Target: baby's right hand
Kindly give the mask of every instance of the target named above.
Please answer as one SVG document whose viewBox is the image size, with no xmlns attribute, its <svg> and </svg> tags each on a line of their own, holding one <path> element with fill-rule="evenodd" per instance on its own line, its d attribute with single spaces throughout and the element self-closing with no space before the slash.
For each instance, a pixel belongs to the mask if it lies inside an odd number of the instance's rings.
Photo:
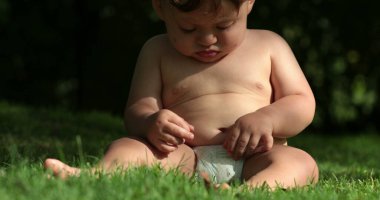
<svg viewBox="0 0 380 200">
<path fill-rule="evenodd" d="M 162 109 L 156 113 L 151 116 L 152 120 L 152 124 L 147 134 L 147 138 L 151 144 L 152 144 L 160 151 L 165 153 L 169 153 L 175 151 L 178 147 L 178 145 L 185 143 L 186 140 L 192 140 L 194 137 L 194 127 L 187 122 L 172 111 L 166 109 Z"/>
</svg>

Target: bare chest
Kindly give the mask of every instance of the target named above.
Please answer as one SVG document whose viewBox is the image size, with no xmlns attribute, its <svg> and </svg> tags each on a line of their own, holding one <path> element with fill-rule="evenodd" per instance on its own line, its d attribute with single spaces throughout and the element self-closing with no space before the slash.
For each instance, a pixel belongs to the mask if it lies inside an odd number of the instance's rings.
<svg viewBox="0 0 380 200">
<path fill-rule="evenodd" d="M 270 83 L 270 73 L 271 71 L 269 59 L 261 57 L 254 58 L 250 57 L 240 57 L 239 59 L 235 58 L 226 59 L 222 62 L 210 64 L 201 63 L 187 60 L 178 60 L 174 62 L 163 62 L 161 68 L 163 84 L 162 98 L 164 106 L 168 108 L 175 105 L 200 97 L 208 95 L 231 93 L 256 96 L 267 99 L 271 97 L 272 89 Z"/>
</svg>

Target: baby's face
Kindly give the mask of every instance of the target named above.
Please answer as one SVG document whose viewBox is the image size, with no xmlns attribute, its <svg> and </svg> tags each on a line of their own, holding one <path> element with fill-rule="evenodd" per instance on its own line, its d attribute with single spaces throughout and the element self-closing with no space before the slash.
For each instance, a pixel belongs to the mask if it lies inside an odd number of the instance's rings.
<svg viewBox="0 0 380 200">
<path fill-rule="evenodd" d="M 181 12 L 167 2 L 169 1 L 163 1 L 162 10 L 162 17 L 166 25 L 168 35 L 172 44 L 178 52 L 201 62 L 206 62 L 208 63 L 215 62 L 227 55 L 239 46 L 243 41 L 245 37 L 247 19 L 250 9 L 249 4 L 253 2 L 246 1 L 240 6 L 239 10 L 230 1 L 222 1 L 221 7 L 215 10 L 215 9 L 211 1 L 207 1 L 201 5 L 198 9 L 190 12 Z"/>
</svg>

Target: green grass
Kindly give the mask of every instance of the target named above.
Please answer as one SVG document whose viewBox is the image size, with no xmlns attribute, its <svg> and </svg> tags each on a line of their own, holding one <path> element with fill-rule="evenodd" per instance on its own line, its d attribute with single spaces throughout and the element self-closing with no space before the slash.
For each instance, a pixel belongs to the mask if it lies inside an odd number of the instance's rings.
<svg viewBox="0 0 380 200">
<path fill-rule="evenodd" d="M 320 170 L 320 182 L 315 186 L 310 186 L 286 191 L 278 190 L 271 192 L 264 188 L 260 188 L 253 190 L 240 189 L 235 186 L 229 191 L 207 191 L 202 182 L 194 178 L 189 178 L 174 170 L 165 173 L 158 165 L 152 168 L 139 168 L 131 169 L 126 172 L 116 172 L 111 175 L 98 174 L 97 177 L 86 174 L 64 181 L 46 178 L 49 173 L 43 170 L 42 163 L 46 157 L 55 157 L 63 160 L 72 165 L 88 168 L 99 160 L 110 142 L 125 135 L 121 118 L 98 112 L 80 113 L 74 113 L 63 109 L 51 108 L 32 108 L 0 101 L 0 200 L 31 199 L 141 199 L 307 199 L 380 199 L 380 133 L 361 133 L 346 135 L 330 136 L 326 134 L 304 133 L 290 140 L 290 145 L 299 147 L 307 151 L 317 160 Z"/>
</svg>

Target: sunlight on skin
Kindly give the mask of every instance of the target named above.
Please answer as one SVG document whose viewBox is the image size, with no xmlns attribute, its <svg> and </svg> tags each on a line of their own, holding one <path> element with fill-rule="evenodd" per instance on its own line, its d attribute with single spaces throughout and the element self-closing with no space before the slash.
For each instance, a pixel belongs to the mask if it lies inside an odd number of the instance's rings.
<svg viewBox="0 0 380 200">
<path fill-rule="evenodd" d="M 44 163 L 44 165 L 45 169 L 50 170 L 52 171 L 54 176 L 63 179 L 65 179 L 71 176 L 79 176 L 81 170 L 78 168 L 71 167 L 56 159 L 47 159 Z"/>
<path fill-rule="evenodd" d="M 48 158 L 44 163 L 44 168 L 49 171 L 49 170 L 52 171 L 54 177 L 64 180 L 65 180 L 70 177 L 74 177 L 73 176 L 77 177 L 81 174 L 81 169 L 73 167 L 70 166 L 56 159 L 52 159 Z M 214 184 L 211 180 L 207 173 L 201 173 L 199 174 L 203 181 L 207 189 L 222 190 L 227 190 L 231 189 L 231 187 L 228 183 Z M 90 170 L 93 174 L 96 171 Z M 275 189 L 269 187 L 271 191 Z M 242 189 L 242 186 L 238 188 Z"/>
<path fill-rule="evenodd" d="M 71 167 L 68 165 L 56 159 L 47 159 L 44 163 L 44 169 L 52 171 L 54 177 L 60 178 L 60 179 L 64 180 L 70 177 L 75 176 L 79 176 L 81 172 L 80 168 Z M 201 173 L 200 175 L 204 181 L 205 185 L 208 189 L 217 189 L 226 190 L 231 188 L 230 184 L 225 183 L 219 184 L 213 184 L 210 179 L 208 175 L 205 173 Z"/>
<path fill-rule="evenodd" d="M 79 177 L 80 174 L 82 170 L 78 168 L 74 167 L 72 167 L 56 159 L 52 159 L 48 158 L 44 163 L 44 168 L 47 170 L 52 172 L 54 177 L 64 180 L 65 180 L 70 177 Z M 232 189 L 230 185 L 227 183 L 213 184 L 208 174 L 203 172 L 199 174 L 203 181 L 205 186 L 207 189 L 222 190 L 227 190 Z M 266 188 L 270 190 L 270 191 L 274 191 L 277 189 L 286 190 L 286 188 L 277 183 L 276 186 L 270 186 L 266 183 L 254 186 L 245 185 L 240 186 L 238 190 L 242 190 L 245 187 L 252 188 L 250 189 L 257 188 Z M 310 180 L 308 185 L 314 185 L 316 181 Z M 91 174 L 96 174 L 96 172 L 94 168 L 90 170 Z"/>
</svg>

